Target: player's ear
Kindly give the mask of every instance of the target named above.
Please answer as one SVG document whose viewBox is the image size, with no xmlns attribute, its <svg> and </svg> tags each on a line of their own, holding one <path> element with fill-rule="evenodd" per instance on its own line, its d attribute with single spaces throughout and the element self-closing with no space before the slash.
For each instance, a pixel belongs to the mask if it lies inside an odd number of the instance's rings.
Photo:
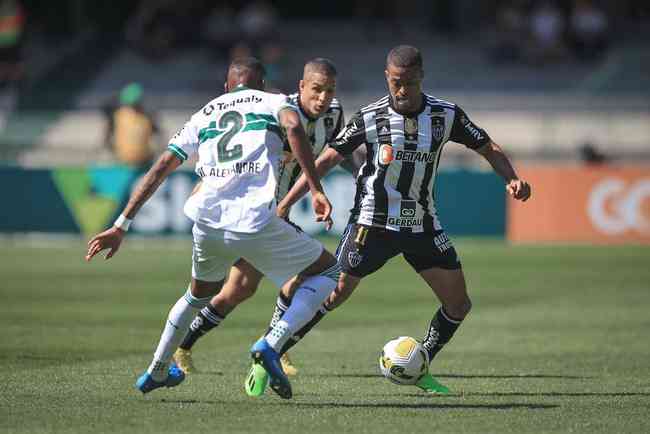
<svg viewBox="0 0 650 434">
<path fill-rule="evenodd" d="M 299 90 L 302 91 L 304 90 L 305 84 L 304 80 L 302 78 L 299 82 Z"/>
<path fill-rule="evenodd" d="M 229 91 L 228 86 L 228 82 L 226 82 L 228 81 L 224 82 L 224 90 L 227 94 Z"/>
</svg>

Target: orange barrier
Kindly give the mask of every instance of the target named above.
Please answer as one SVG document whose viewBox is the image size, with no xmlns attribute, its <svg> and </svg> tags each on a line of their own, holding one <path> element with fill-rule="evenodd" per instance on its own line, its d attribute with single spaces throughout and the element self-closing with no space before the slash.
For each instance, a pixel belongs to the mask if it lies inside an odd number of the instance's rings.
<svg viewBox="0 0 650 434">
<path fill-rule="evenodd" d="M 519 176 L 531 183 L 533 191 L 531 199 L 524 203 L 508 199 L 507 238 L 514 242 L 581 242 L 606 244 L 623 243 L 633 243 L 650 244 L 650 165 L 603 166 L 523 166 L 518 169 Z"/>
</svg>

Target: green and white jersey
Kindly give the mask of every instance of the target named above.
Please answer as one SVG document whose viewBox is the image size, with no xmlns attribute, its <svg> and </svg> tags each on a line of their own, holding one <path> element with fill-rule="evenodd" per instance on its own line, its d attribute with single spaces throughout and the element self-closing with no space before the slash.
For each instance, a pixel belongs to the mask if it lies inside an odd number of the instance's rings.
<svg viewBox="0 0 650 434">
<path fill-rule="evenodd" d="M 178 131 L 170 141 L 168 149 L 183 161 L 198 153 L 198 159 L 195 170 L 202 180 L 201 187 L 187 199 L 184 209 L 186 215 L 194 221 L 214 228 L 236 232 L 250 233 L 258 231 L 275 215 L 275 196 L 280 162 L 284 146 L 281 129 L 278 118 L 279 112 L 285 109 L 298 110 L 286 95 L 269 93 L 240 86 L 232 91 L 213 100 L 192 116 L 182 129 Z"/>
</svg>

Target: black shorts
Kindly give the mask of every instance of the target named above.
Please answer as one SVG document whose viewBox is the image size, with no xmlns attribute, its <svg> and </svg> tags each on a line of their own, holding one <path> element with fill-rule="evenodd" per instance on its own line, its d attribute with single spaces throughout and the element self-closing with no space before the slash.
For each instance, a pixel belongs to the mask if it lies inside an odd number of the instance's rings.
<svg viewBox="0 0 650 434">
<path fill-rule="evenodd" d="M 344 272 L 357 277 L 363 277 L 373 273 L 383 266 L 388 260 L 402 253 L 404 257 L 417 273 L 431 268 L 454 269 L 460 269 L 461 265 L 454 247 L 443 230 L 432 233 L 404 233 L 349 223 L 343 235 L 336 252 L 338 262 Z"/>
</svg>

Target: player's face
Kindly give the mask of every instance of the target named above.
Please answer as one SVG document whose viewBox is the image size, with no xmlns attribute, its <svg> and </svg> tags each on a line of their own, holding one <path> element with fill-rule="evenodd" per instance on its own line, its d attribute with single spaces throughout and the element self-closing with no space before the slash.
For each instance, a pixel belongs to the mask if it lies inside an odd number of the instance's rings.
<svg viewBox="0 0 650 434">
<path fill-rule="evenodd" d="M 335 94 L 336 88 L 336 81 L 335 77 L 317 72 L 312 72 L 303 77 L 299 84 L 300 92 L 300 104 L 306 114 L 313 118 L 317 118 L 327 111 Z"/>
<path fill-rule="evenodd" d="M 423 73 L 421 68 L 417 67 L 401 67 L 389 64 L 385 72 L 389 90 L 394 106 L 399 112 L 408 113 L 413 112 L 419 109 L 422 101 L 422 87 Z"/>
</svg>

